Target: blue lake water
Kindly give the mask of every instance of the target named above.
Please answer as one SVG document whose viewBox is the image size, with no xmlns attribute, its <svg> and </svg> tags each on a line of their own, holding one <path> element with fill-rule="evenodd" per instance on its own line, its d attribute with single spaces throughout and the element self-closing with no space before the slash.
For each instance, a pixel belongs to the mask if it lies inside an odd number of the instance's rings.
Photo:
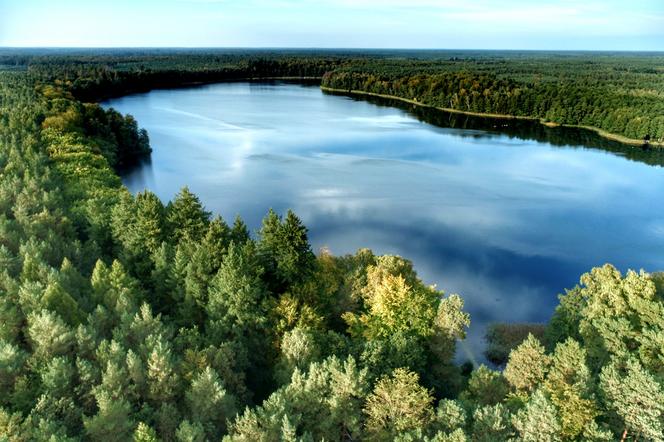
<svg viewBox="0 0 664 442">
<path fill-rule="evenodd" d="M 609 261 L 622 269 L 664 270 L 664 171 L 661 154 L 609 143 L 583 131 L 544 128 L 539 125 L 464 118 L 418 108 L 403 108 L 326 94 L 317 87 L 283 83 L 224 83 L 191 88 L 154 91 L 110 100 L 103 104 L 133 115 L 149 132 L 153 149 L 151 161 L 127 173 L 122 180 L 133 193 L 148 188 L 167 201 L 186 185 L 201 198 L 208 209 L 231 221 L 237 213 L 255 230 L 270 206 L 282 214 L 291 207 L 310 229 L 310 240 L 315 250 L 325 246 L 338 256 L 367 246 L 380 254 L 396 254 L 412 259 L 421 278 L 448 292 L 462 294 L 472 323 L 465 350 L 479 360 L 485 326 L 492 321 L 546 322 L 557 303 L 557 294 L 577 283 L 581 273 Z"/>
</svg>

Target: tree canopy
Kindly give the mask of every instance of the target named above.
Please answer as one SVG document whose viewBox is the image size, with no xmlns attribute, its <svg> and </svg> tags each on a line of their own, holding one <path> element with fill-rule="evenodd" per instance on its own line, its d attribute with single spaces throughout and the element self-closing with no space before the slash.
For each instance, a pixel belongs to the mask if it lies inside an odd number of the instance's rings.
<svg viewBox="0 0 664 442">
<path fill-rule="evenodd" d="M 623 273 L 609 264 L 590 270 L 564 295 L 543 334 L 527 336 L 508 353 L 506 366 L 467 367 L 455 359 L 457 342 L 463 339 L 471 320 L 463 306 L 463 298 L 423 284 L 409 260 L 398 256 L 377 256 L 365 248 L 344 257 L 311 250 L 307 229 L 294 212 L 268 212 L 259 231 L 251 233 L 239 216 L 231 226 L 221 217 L 213 218 L 195 194 L 185 188 L 169 203 L 148 191 L 132 195 L 121 184 L 117 170 L 149 152 L 149 139 L 133 118 L 81 101 L 138 87 L 176 84 L 188 79 L 216 80 L 247 73 L 316 76 L 351 63 L 347 57 L 222 58 L 191 56 L 193 68 L 184 66 L 186 55 L 149 58 L 112 59 L 28 58 L 29 71 L 0 72 L 0 440 L 17 441 L 233 441 L 314 440 L 491 441 L 664 440 L 664 276 L 643 271 Z M 420 60 L 401 72 L 401 61 L 355 60 L 363 69 L 390 68 L 389 78 L 380 81 L 359 73 L 334 74 L 325 80 L 351 85 L 359 79 L 378 91 L 397 85 L 411 97 L 457 95 L 459 106 L 510 106 L 525 103 L 556 117 L 562 95 L 549 83 L 551 106 L 527 100 L 533 90 L 519 85 L 530 73 L 511 81 L 503 74 L 438 74 L 404 82 L 396 73 L 412 76 L 411 67 L 428 71 L 438 64 Z M 645 92 L 626 100 L 626 124 L 640 115 L 629 110 L 653 95 Z M 645 61 L 634 65 L 642 84 L 658 84 Z M 561 88 L 581 100 L 588 90 L 583 84 Z M 615 114 L 597 112 L 611 122 Z M 606 95 L 611 104 L 617 91 Z"/>
</svg>

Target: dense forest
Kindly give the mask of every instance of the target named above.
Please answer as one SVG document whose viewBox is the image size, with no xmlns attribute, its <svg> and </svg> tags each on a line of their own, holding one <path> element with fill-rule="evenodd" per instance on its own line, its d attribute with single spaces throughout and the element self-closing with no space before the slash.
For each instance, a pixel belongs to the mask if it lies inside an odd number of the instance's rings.
<svg viewBox="0 0 664 442">
<path fill-rule="evenodd" d="M 646 140 L 653 144 L 664 145 L 664 56 L 660 53 L 599 53 L 571 52 L 567 53 L 488 51 L 389 51 L 293 50 L 276 53 L 262 50 L 98 51 L 73 50 L 56 52 L 43 50 L 0 50 L 0 67 L 26 70 L 46 81 L 62 80 L 73 95 L 84 102 L 153 88 L 236 79 L 282 77 L 321 79 L 325 88 L 393 96 L 421 104 L 463 112 L 533 118 L 551 125 L 559 124 L 595 128 L 603 135 L 616 137 L 619 141 L 637 144 Z"/>
<path fill-rule="evenodd" d="M 234 54 L 45 54 L 12 52 L 0 57 L 0 150 L 0 441 L 275 441 L 350 440 L 451 441 L 557 441 L 664 440 L 664 276 L 654 273 L 620 272 L 609 264 L 582 275 L 578 285 L 560 296 L 560 304 L 539 338 L 532 334 L 506 353 L 505 365 L 490 367 L 455 363 L 455 348 L 472 319 L 463 311 L 463 298 L 423 284 L 408 260 L 395 256 L 377 256 L 367 249 L 342 258 L 311 250 L 306 228 L 294 213 L 267 212 L 259 231 L 251 233 L 239 217 L 230 222 L 208 212 L 198 198 L 185 188 L 169 203 L 148 191 L 133 196 L 121 183 L 117 170 L 150 153 L 149 136 L 132 117 L 101 108 L 94 100 L 143 88 L 248 77 L 320 76 L 334 68 L 342 73 L 326 75 L 327 81 L 356 75 L 343 73 L 353 62 L 381 66 L 391 55 L 370 59 L 357 54 L 263 56 Z M 419 58 L 409 63 L 448 63 Z M 511 81 L 498 80 L 509 91 Z M 439 74 L 448 79 L 462 74 Z"/>
<path fill-rule="evenodd" d="M 664 57 L 597 57 L 569 56 L 558 58 L 492 59 L 476 61 L 459 60 L 446 63 L 411 63 L 380 61 L 349 66 L 328 72 L 323 79 L 323 86 L 340 90 L 366 92 L 397 97 L 436 107 L 479 114 L 496 114 L 535 118 L 550 124 L 587 126 L 634 140 L 664 141 Z"/>
</svg>

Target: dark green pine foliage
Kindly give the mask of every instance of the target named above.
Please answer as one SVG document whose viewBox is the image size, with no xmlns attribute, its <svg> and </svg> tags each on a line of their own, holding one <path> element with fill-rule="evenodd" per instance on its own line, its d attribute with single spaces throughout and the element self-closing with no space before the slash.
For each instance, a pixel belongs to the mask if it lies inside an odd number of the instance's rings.
<svg viewBox="0 0 664 442">
<path fill-rule="evenodd" d="M 204 210 L 203 206 L 197 196 L 190 192 L 188 188 L 184 186 L 167 207 L 167 218 L 171 232 L 177 243 L 185 238 L 195 241 L 200 240 L 206 232 L 209 221 L 210 213 Z"/>
<path fill-rule="evenodd" d="M 230 233 L 230 237 L 232 241 L 239 245 L 247 242 L 250 238 L 250 234 L 248 229 L 246 225 L 242 219 L 238 216 L 236 216 Z"/>
<path fill-rule="evenodd" d="M 208 300 L 206 307 L 208 321 L 206 326 L 208 335 L 214 344 L 230 340 L 246 352 L 248 363 L 246 375 L 249 387 L 260 397 L 266 396 L 272 386 L 271 365 L 274 355 L 270 343 L 274 338 L 269 329 L 268 313 L 270 306 L 269 292 L 262 279 L 264 272 L 257 255 L 256 248 L 252 240 L 241 245 L 231 242 L 222 265 L 210 283 Z"/>
<path fill-rule="evenodd" d="M 259 235 L 258 250 L 267 275 L 270 289 L 275 293 L 282 293 L 294 285 L 303 281 L 313 273 L 315 266 L 315 257 L 308 242 L 307 229 L 293 212 L 289 210 L 284 220 L 271 208 L 264 220 Z"/>
</svg>

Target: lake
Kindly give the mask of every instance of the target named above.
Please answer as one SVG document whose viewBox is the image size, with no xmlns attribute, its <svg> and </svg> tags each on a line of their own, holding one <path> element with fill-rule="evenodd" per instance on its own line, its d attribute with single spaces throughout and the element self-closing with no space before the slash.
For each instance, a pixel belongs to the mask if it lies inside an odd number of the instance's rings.
<svg viewBox="0 0 664 442">
<path fill-rule="evenodd" d="M 316 86 L 274 82 L 270 83 L 226 83 L 170 90 L 157 90 L 110 100 L 102 104 L 133 115 L 148 130 L 153 150 L 151 160 L 124 174 L 123 182 L 133 193 L 149 188 L 166 202 L 185 185 L 200 197 L 208 209 L 231 222 L 238 213 L 254 231 L 270 207 L 282 214 L 291 207 L 308 227 L 313 250 L 326 247 L 339 256 L 366 247 L 379 254 L 398 254 L 413 261 L 420 277 L 448 293 L 460 293 L 471 316 L 470 334 L 458 357 L 480 360 L 485 326 L 492 321 L 540 322 L 548 320 L 558 302 L 557 294 L 577 284 L 580 274 L 609 261 L 622 269 L 664 270 L 664 158 L 661 152 L 622 146 L 581 130 L 550 128 L 528 122 L 471 118 L 378 100 L 365 101 L 324 93 Z"/>
</svg>

